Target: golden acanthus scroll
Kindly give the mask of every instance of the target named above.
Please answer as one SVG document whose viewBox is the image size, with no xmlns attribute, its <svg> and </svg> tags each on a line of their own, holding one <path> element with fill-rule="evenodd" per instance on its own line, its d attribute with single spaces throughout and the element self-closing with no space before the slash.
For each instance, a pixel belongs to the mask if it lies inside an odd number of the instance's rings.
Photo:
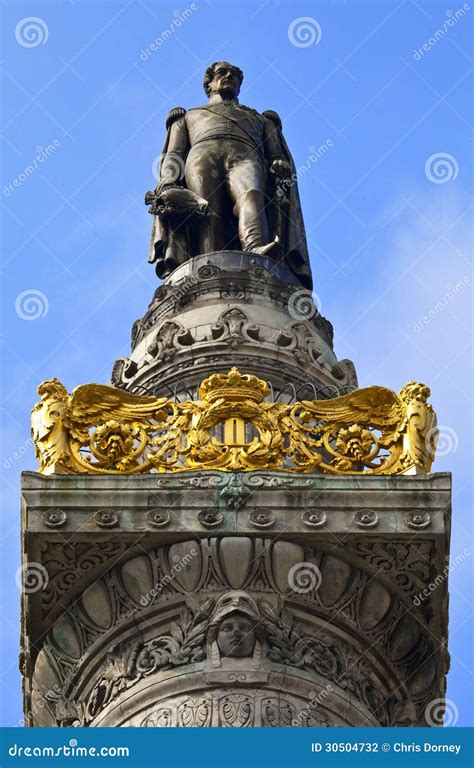
<svg viewBox="0 0 474 768">
<path fill-rule="evenodd" d="M 32 410 L 32 434 L 41 473 L 133 474 L 214 469 L 229 471 L 280 470 L 291 472 L 319 472 L 339 475 L 428 473 L 433 460 L 437 437 L 436 416 L 427 400 L 431 392 L 427 386 L 411 381 L 398 394 L 383 387 L 369 387 L 329 400 L 303 401 L 290 404 L 266 402 L 270 387 L 262 380 L 234 369 L 227 373 L 211 375 L 200 384 L 197 401 L 176 402 L 164 397 L 139 396 L 110 386 L 94 384 L 81 385 L 70 394 L 56 378 L 45 382 L 37 388 L 41 399 Z"/>
</svg>

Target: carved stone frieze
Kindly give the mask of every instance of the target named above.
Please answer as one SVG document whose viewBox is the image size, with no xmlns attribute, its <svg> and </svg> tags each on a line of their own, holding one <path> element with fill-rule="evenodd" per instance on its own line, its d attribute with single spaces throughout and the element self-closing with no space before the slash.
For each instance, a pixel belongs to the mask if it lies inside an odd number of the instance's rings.
<svg viewBox="0 0 474 768">
<path fill-rule="evenodd" d="M 324 347 L 321 343 L 321 339 L 310 325 L 300 322 L 293 322 L 287 326 L 284 330 L 279 332 L 275 340 L 277 345 L 292 352 L 297 362 L 302 366 L 306 366 L 312 363 L 317 363 L 319 358 L 324 352 Z"/>
<path fill-rule="evenodd" d="M 195 340 L 191 332 L 183 328 L 181 324 L 173 321 L 166 321 L 158 330 L 152 342 L 148 347 L 147 351 L 147 355 L 154 359 L 158 359 L 162 362 L 167 362 L 173 359 L 178 349 L 183 347 L 187 347 L 193 344 Z"/>
<path fill-rule="evenodd" d="M 295 543 L 242 537 L 222 538 L 199 542 L 193 540 L 165 546 L 125 561 L 96 582 L 51 629 L 38 659 L 33 683 L 40 696 L 54 673 L 60 693 L 49 705 L 57 722 L 72 720 L 71 711 L 56 713 L 60 701 L 69 701 L 82 724 L 91 724 L 129 692 L 139 691 L 144 680 L 182 668 L 192 674 L 198 669 L 230 674 L 239 680 L 241 657 L 251 655 L 252 661 L 246 662 L 242 680 L 248 680 L 248 669 L 285 671 L 285 675 L 303 674 L 305 680 L 324 680 L 331 689 L 348 692 L 381 724 L 390 724 L 391 713 L 387 705 L 391 686 L 399 690 L 399 700 L 413 708 L 431 687 L 435 671 L 432 640 L 421 618 L 416 619 L 407 611 L 396 592 L 391 592 L 371 575 L 334 556 Z M 252 725 L 254 712 L 240 699 L 229 695 L 215 705 L 219 725 Z M 268 725 L 294 720 L 299 714 L 290 706 L 279 710 L 267 695 L 263 716 Z M 181 724 L 198 716 L 196 707 L 189 705 L 185 718 L 179 710 L 172 714 L 167 703 L 152 723 Z M 121 626 L 121 642 L 111 643 L 105 638 Z M 329 620 L 334 611 L 338 614 L 339 634 L 334 634 Z M 188 607 L 173 608 L 189 598 L 190 590 L 196 594 Z M 305 715 L 308 725 L 315 720 L 314 706 Z M 374 678 L 374 670 L 383 660 L 381 677 Z M 92 662 L 95 676 L 88 685 Z M 152 628 L 163 612 L 159 629 Z M 301 569 L 307 580 L 296 574 L 295 569 Z M 141 573 L 139 586 L 133 576 Z"/>
<path fill-rule="evenodd" d="M 231 281 L 221 288 L 220 294 L 221 298 L 226 300 L 237 299 L 241 300 L 245 299 L 246 295 L 245 288 L 243 288 L 236 282 Z"/>
<path fill-rule="evenodd" d="M 211 326 L 211 331 L 213 340 L 227 343 L 232 348 L 238 348 L 243 342 L 259 342 L 260 330 L 258 326 L 250 320 L 246 313 L 236 307 L 222 313 L 217 322 Z"/>
<path fill-rule="evenodd" d="M 238 365 L 245 356 L 252 370 L 281 387 L 286 381 L 310 381 L 318 388 L 332 386 L 335 392 L 344 387 L 352 388 L 357 385 L 354 368 L 348 360 L 338 362 L 333 350 L 333 333 L 331 324 L 316 311 L 308 316 L 296 317 L 292 308 L 296 285 L 288 273 L 272 264 L 261 266 L 251 254 L 226 252 L 212 254 L 212 259 L 199 257 L 193 266 L 184 265 L 176 270 L 156 292 L 145 316 L 135 322 L 132 331 L 132 354 L 128 360 L 121 359 L 116 362 L 113 373 L 114 385 L 139 392 L 152 391 L 158 386 L 184 381 L 189 389 L 198 385 L 196 374 L 206 376 L 211 370 L 217 355 L 219 367 L 224 365 L 226 358 Z M 197 357 L 201 361 L 199 373 L 195 368 Z"/>
<path fill-rule="evenodd" d="M 172 702 L 157 708 L 149 714 L 138 724 L 142 727 L 207 727 L 211 726 L 230 727 L 289 727 L 293 726 L 308 727 L 330 727 L 333 721 L 330 714 L 322 707 L 313 707 L 305 706 L 296 699 L 285 698 L 284 696 L 264 696 L 251 693 L 218 694 L 185 699 L 182 703 Z"/>
<path fill-rule="evenodd" d="M 408 541 L 395 539 L 374 541 L 363 539 L 359 541 L 342 542 L 340 543 L 377 570 L 395 581 L 400 588 L 412 599 L 420 592 L 429 581 L 432 565 L 434 545 L 433 541 Z M 429 611 L 429 594 L 423 602 L 422 606 L 425 611 Z"/>
<path fill-rule="evenodd" d="M 93 574 L 107 563 L 117 562 L 127 550 L 126 542 L 108 541 L 99 542 L 75 541 L 66 542 L 61 540 L 46 542 L 42 545 L 42 562 L 48 575 L 47 582 L 42 592 L 42 600 L 43 616 L 46 617 L 56 604 L 61 602 L 63 597 L 75 582 L 79 582 L 88 575 Z"/>
</svg>

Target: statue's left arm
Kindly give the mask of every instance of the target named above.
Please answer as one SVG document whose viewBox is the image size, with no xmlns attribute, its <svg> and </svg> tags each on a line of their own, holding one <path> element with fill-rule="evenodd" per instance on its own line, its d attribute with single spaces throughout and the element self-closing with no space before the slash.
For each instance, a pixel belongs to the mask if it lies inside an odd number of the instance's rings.
<svg viewBox="0 0 474 768">
<path fill-rule="evenodd" d="M 275 112 L 268 110 L 262 114 L 264 121 L 264 136 L 263 147 L 265 156 L 269 164 L 270 171 L 281 178 L 288 178 L 291 172 L 291 168 L 287 158 L 285 149 L 282 144 L 281 137 L 281 121 L 279 115 Z"/>
</svg>

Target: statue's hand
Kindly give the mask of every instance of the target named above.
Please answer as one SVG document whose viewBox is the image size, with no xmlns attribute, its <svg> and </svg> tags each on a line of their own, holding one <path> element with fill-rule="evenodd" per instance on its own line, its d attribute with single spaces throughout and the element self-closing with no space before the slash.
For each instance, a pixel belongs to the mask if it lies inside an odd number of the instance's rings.
<svg viewBox="0 0 474 768">
<path fill-rule="evenodd" d="M 155 191 L 157 195 L 159 195 L 163 192 L 170 189 L 174 189 L 181 188 L 181 187 L 182 186 L 174 181 L 169 181 L 163 180 L 165 181 L 160 181 L 157 186 Z"/>
<path fill-rule="evenodd" d="M 289 163 L 286 159 L 282 158 L 278 158 L 273 160 L 270 166 L 270 172 L 276 176 L 281 179 L 285 179 L 289 178 L 291 172 L 291 168 Z"/>
<path fill-rule="evenodd" d="M 146 191 L 144 199 L 145 205 L 152 205 L 155 201 L 156 197 L 156 193 L 153 191 Z"/>
</svg>

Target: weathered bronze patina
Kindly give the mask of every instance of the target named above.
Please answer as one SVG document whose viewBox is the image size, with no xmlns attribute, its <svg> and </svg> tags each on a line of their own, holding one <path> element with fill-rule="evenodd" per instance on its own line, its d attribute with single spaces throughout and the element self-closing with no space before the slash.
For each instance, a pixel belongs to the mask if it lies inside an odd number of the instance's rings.
<svg viewBox="0 0 474 768">
<path fill-rule="evenodd" d="M 192 109 L 174 108 L 169 113 L 166 124 L 167 134 L 161 157 L 159 182 L 154 192 L 148 192 L 145 199 L 155 217 L 150 260 L 156 263 L 157 275 L 166 277 L 179 265 L 199 254 L 238 249 L 283 261 L 295 273 L 306 288 L 313 287 L 293 160 L 282 133 L 281 121 L 276 112 L 266 111 L 260 114 L 255 110 L 239 103 L 238 97 L 244 74 L 239 68 L 226 62 L 216 62 L 206 70 L 204 84 L 208 104 Z"/>
</svg>

